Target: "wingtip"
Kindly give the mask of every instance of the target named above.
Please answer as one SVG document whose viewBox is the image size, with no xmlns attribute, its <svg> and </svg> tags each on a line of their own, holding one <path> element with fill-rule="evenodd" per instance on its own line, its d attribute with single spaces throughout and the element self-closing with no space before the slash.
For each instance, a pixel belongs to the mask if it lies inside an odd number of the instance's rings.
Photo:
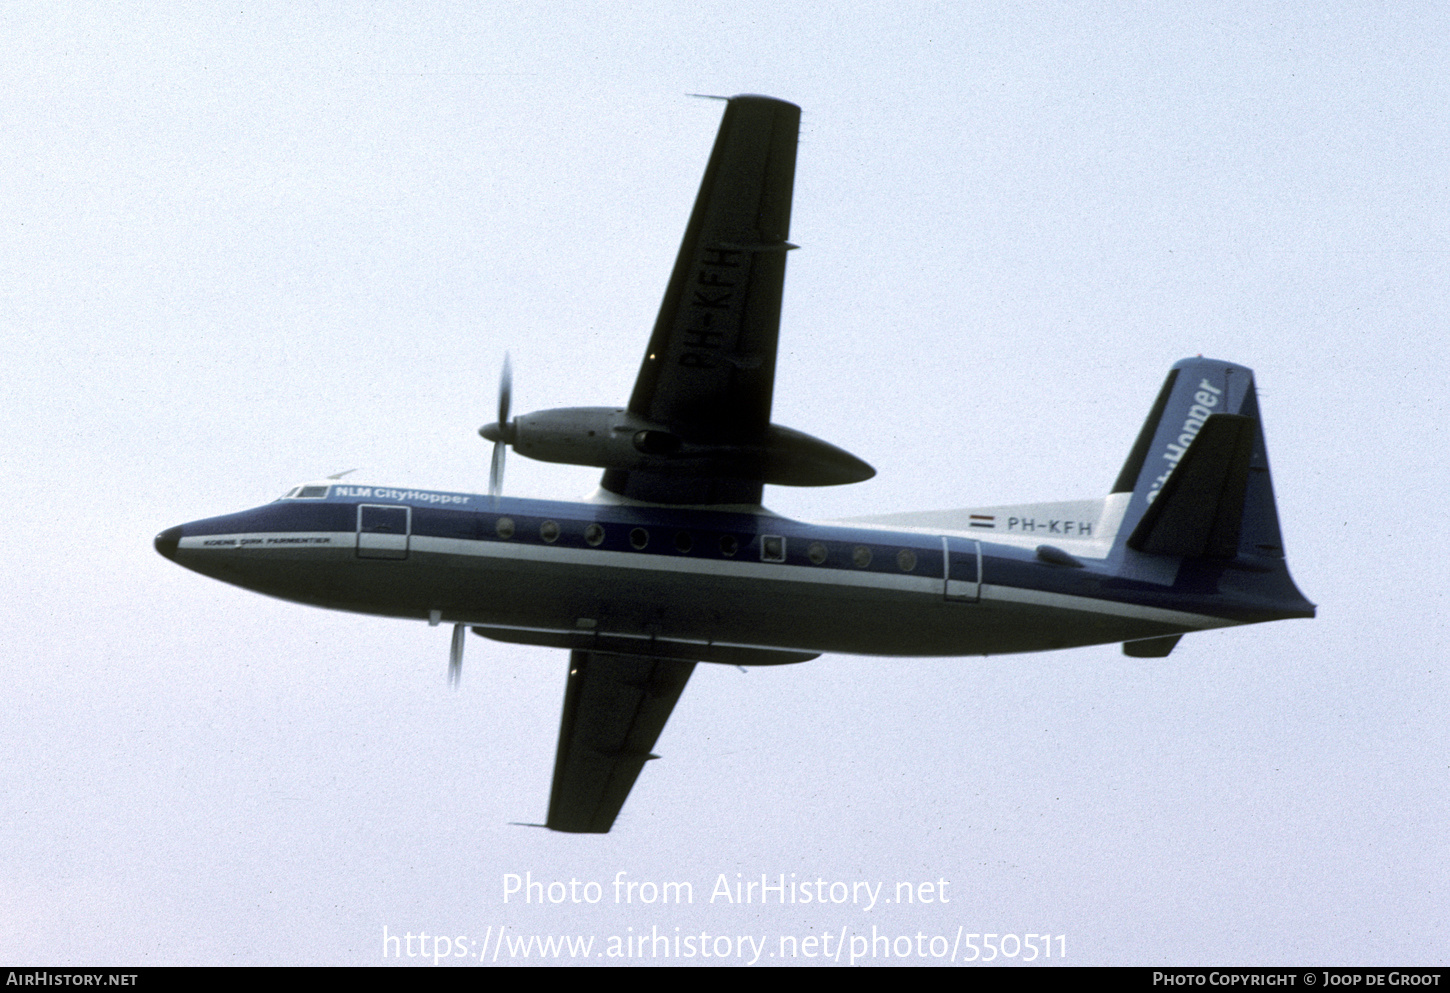
<svg viewBox="0 0 1450 993">
<path fill-rule="evenodd" d="M 799 106 L 789 101 L 767 95 L 750 93 L 742 93 L 731 96 L 697 93 L 687 93 L 686 95 L 693 98 L 721 101 L 731 103 L 738 101 L 759 101 L 793 108 L 799 112 Z"/>
</svg>

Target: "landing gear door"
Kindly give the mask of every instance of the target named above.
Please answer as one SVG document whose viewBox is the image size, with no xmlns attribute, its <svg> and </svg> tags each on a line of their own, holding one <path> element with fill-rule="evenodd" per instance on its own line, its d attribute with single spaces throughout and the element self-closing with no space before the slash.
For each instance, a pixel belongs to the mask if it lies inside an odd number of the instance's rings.
<svg viewBox="0 0 1450 993">
<path fill-rule="evenodd" d="M 944 572 L 944 595 L 948 601 L 977 602 L 980 594 L 982 557 L 980 541 L 944 535 L 942 539 L 945 565 Z"/>
<path fill-rule="evenodd" d="M 359 505 L 358 509 L 357 550 L 358 557 L 381 559 L 406 559 L 408 555 L 411 507 L 392 505 Z"/>
</svg>

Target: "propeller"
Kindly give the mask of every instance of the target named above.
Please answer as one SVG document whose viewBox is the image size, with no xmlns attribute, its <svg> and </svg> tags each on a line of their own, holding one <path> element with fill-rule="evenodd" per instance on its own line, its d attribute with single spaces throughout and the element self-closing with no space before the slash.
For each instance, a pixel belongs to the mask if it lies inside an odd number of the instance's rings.
<svg viewBox="0 0 1450 993">
<path fill-rule="evenodd" d="M 490 473 L 489 493 L 496 501 L 501 493 L 506 451 L 507 446 L 513 443 L 516 434 L 515 425 L 508 419 L 511 403 L 512 379 L 510 358 L 506 352 L 500 378 L 498 420 L 479 429 L 479 435 L 494 443 Z"/>
<path fill-rule="evenodd" d="M 466 624 L 458 623 L 454 627 L 450 652 L 449 669 L 449 683 L 451 688 L 456 691 L 461 683 L 461 672 L 466 634 Z"/>
</svg>

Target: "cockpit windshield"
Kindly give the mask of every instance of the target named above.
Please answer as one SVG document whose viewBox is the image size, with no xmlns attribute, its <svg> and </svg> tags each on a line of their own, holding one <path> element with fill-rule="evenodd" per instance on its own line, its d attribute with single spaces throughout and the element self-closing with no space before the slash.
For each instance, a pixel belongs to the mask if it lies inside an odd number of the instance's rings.
<svg viewBox="0 0 1450 993">
<path fill-rule="evenodd" d="M 297 499 L 325 499 L 328 494 L 330 487 L 326 485 L 305 485 L 303 486 L 295 487 L 282 496 L 278 500 Z"/>
</svg>

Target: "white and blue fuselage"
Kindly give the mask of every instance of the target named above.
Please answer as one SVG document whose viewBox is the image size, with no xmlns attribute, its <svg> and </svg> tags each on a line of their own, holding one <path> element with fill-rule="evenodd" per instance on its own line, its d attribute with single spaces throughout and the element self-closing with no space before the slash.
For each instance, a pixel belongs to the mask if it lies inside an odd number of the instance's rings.
<svg viewBox="0 0 1450 993">
<path fill-rule="evenodd" d="M 757 508 L 705 509 L 549 501 L 333 483 L 305 486 L 270 504 L 169 529 L 155 539 L 160 553 L 199 573 L 275 597 L 326 608 L 468 626 L 497 640 L 750 665 L 800 661 L 825 652 L 899 656 L 988 655 L 1150 639 L 1224 626 L 1313 615 L 1278 558 L 1262 562 L 1169 558 L 1135 552 L 1114 538 L 1127 493 L 1077 504 L 1075 515 L 1008 516 L 1005 511 L 959 515 L 963 529 L 798 523 Z"/>
<path fill-rule="evenodd" d="M 1099 500 L 899 515 L 814 525 L 782 518 L 761 507 L 765 485 L 835 486 L 868 479 L 875 469 L 847 451 L 770 420 L 800 109 L 776 98 L 730 97 L 628 406 L 560 408 L 511 417 L 511 371 L 504 363 L 497 421 L 479 430 L 494 446 L 489 493 L 501 494 L 505 452 L 604 470 L 595 501 L 571 503 L 323 482 L 298 487 L 270 505 L 169 528 L 154 539 L 159 553 L 196 572 L 279 598 L 328 608 L 453 625 L 450 677 L 457 685 L 467 628 L 494 639 L 569 649 L 570 657 L 547 826 L 568 833 L 608 832 L 698 661 L 762 665 L 804 661 L 826 652 L 889 656 L 956 656 L 1027 652 L 1118 642 L 1134 657 L 1166 657 L 1185 632 L 1315 614 L 1288 573 L 1251 369 L 1199 356 L 1174 364 L 1109 495 Z"/>
</svg>

